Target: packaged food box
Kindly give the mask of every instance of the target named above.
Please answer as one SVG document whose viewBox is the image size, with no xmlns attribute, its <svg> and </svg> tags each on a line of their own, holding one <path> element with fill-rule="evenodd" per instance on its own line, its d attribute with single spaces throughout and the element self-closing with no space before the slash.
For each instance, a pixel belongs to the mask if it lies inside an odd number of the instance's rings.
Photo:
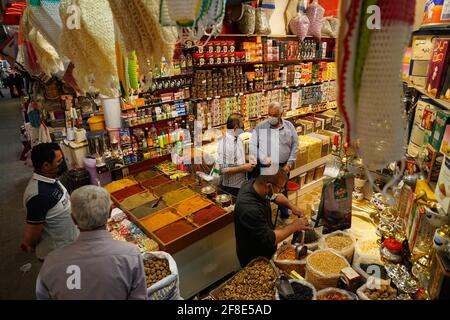
<svg viewBox="0 0 450 320">
<path fill-rule="evenodd" d="M 450 157 L 450 125 L 447 125 L 441 145 L 440 152 L 447 157 Z"/>
<path fill-rule="evenodd" d="M 441 149 L 441 145 L 447 125 L 450 124 L 450 111 L 441 110 L 436 113 L 436 117 L 433 123 L 433 130 L 429 140 L 429 142 L 436 150 L 440 150 Z"/>
<path fill-rule="evenodd" d="M 300 119 L 302 120 L 297 120 L 296 123 L 301 124 L 304 126 L 304 134 L 314 133 L 314 122 L 306 120 Z"/>
<path fill-rule="evenodd" d="M 330 149 L 331 151 L 330 145 L 331 147 L 330 141 L 330 137 L 328 136 L 315 133 L 311 133 L 313 134 L 309 134 L 308 136 L 319 139 L 322 141 L 321 156 L 322 157 L 324 157 L 330 154 Z"/>
<path fill-rule="evenodd" d="M 445 156 L 441 168 L 436 187 L 435 191 L 436 197 L 439 203 L 443 208 L 445 212 L 450 212 L 450 158 Z"/>
<path fill-rule="evenodd" d="M 428 68 L 426 86 L 425 88 L 428 94 L 436 98 L 440 93 L 443 83 L 443 79 L 445 79 L 449 64 L 450 59 L 449 48 L 449 39 L 439 38 L 435 38 L 433 41 L 433 54 Z"/>
</svg>

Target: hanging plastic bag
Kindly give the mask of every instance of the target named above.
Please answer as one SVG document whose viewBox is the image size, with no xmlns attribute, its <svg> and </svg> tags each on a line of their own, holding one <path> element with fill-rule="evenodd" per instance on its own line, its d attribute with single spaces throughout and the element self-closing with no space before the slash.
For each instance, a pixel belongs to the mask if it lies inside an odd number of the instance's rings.
<svg viewBox="0 0 450 320">
<path fill-rule="evenodd" d="M 256 14 L 255 9 L 251 6 L 246 4 L 242 4 L 243 12 L 241 19 L 236 23 L 238 23 L 239 31 L 243 34 L 254 34 L 255 30 L 256 18 Z"/>
<path fill-rule="evenodd" d="M 321 36 L 324 37 L 332 37 L 332 31 L 330 23 L 330 22 L 326 17 L 322 19 L 321 24 Z"/>
<path fill-rule="evenodd" d="M 260 7 L 262 8 L 266 16 L 268 21 L 270 21 L 271 18 L 276 7 L 275 2 L 275 0 L 262 0 L 261 3 Z"/>
<path fill-rule="evenodd" d="M 342 177 L 325 180 L 322 192 L 321 200 L 318 215 L 315 226 L 316 227 L 323 224 L 323 235 L 334 231 L 347 229 L 351 227 L 352 199 L 352 195 L 354 183 L 354 176 L 351 174 L 347 174 Z"/>
<path fill-rule="evenodd" d="M 260 7 L 255 10 L 255 34 L 266 35 L 271 33 L 271 30 L 269 22 L 263 8 Z"/>
<path fill-rule="evenodd" d="M 171 273 L 170 275 L 157 282 L 147 289 L 147 296 L 149 300 L 181 300 L 179 289 L 179 282 L 178 271 L 177 266 L 175 261 L 171 255 L 165 252 L 161 251 L 157 251 L 153 252 L 147 252 L 143 254 L 143 260 L 149 260 L 155 258 L 168 260 Z"/>
<path fill-rule="evenodd" d="M 289 21 L 289 26 L 291 33 L 298 36 L 299 40 L 302 41 L 306 38 L 310 25 L 310 21 L 308 17 L 307 17 L 305 13 L 305 9 L 303 5 L 299 5 L 299 9 L 297 15 Z"/>
<path fill-rule="evenodd" d="M 320 42 L 321 36 L 321 22 L 325 11 L 323 7 L 318 4 L 318 0 L 313 0 L 312 4 L 310 4 L 306 10 L 306 15 L 308 16 L 310 23 L 308 34 L 308 35 L 313 37 L 319 40 Z"/>
</svg>

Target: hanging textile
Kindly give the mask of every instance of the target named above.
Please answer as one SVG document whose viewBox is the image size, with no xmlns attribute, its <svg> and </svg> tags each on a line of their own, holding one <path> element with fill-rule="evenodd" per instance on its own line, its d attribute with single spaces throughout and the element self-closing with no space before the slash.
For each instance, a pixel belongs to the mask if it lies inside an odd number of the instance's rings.
<svg viewBox="0 0 450 320">
<path fill-rule="evenodd" d="M 133 0 L 129 1 L 117 0 L 109 0 L 113 15 L 121 34 L 129 59 L 131 53 L 135 50 L 139 67 L 140 73 L 147 76 L 151 76 L 155 63 L 159 63 L 163 56 L 171 64 L 174 48 L 176 41 L 176 30 L 172 27 L 165 27 L 160 25 L 159 20 L 160 11 L 159 0 Z"/>
<path fill-rule="evenodd" d="M 107 0 L 88 1 L 78 0 L 62 0 L 60 8 L 60 13 L 62 21 L 70 21 L 73 17 L 72 5 L 76 5 L 79 10 L 80 28 L 69 24 L 64 24 L 61 36 L 61 52 L 68 57 L 74 65 L 73 75 L 80 89 L 84 92 L 92 92 L 97 91 L 104 95 L 113 97 L 117 96 L 119 87 L 117 73 L 113 16 Z"/>
<path fill-rule="evenodd" d="M 32 24 L 42 35 L 51 45 L 57 51 L 59 51 L 59 40 L 62 30 L 63 25 L 60 17 L 59 12 L 60 0 L 30 0 L 28 4 L 27 9 L 30 11 L 29 18 Z"/>
<path fill-rule="evenodd" d="M 29 9 L 26 9 L 23 14 L 21 20 L 21 24 L 20 26 L 25 38 L 29 41 L 34 49 L 36 56 L 37 62 L 40 67 L 40 71 L 44 72 L 48 76 L 64 70 L 64 64 L 55 48 L 49 43 L 38 29 L 31 25 L 31 20 L 30 22 L 29 15 L 31 14 Z"/>
</svg>

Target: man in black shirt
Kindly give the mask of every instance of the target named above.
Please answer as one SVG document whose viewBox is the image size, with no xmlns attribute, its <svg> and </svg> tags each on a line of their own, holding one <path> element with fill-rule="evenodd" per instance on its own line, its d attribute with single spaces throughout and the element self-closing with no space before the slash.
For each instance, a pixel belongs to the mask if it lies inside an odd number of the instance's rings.
<svg viewBox="0 0 450 320">
<path fill-rule="evenodd" d="M 300 209 L 289 202 L 282 192 L 288 180 L 286 172 L 281 169 L 274 175 L 262 175 L 255 179 L 245 182 L 240 189 L 235 207 L 235 226 L 236 248 L 238 258 L 242 267 L 246 265 L 252 260 L 258 257 L 262 256 L 270 259 L 276 250 L 277 244 L 285 239 L 295 232 L 309 229 L 307 220 Z M 288 207 L 293 213 L 299 217 L 290 224 L 281 229 L 275 229 L 272 218 L 271 202 Z"/>
</svg>

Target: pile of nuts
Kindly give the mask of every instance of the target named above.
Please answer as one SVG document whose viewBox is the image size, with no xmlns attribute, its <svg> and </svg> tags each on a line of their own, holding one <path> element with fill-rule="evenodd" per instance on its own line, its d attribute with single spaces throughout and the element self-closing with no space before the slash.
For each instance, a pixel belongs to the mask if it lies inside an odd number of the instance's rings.
<svg viewBox="0 0 450 320">
<path fill-rule="evenodd" d="M 363 291 L 366 296 L 370 299 L 373 300 L 395 300 L 397 296 L 397 290 L 394 288 L 388 285 L 382 285 L 377 289 L 371 289 L 367 288 Z"/>
<path fill-rule="evenodd" d="M 232 278 L 232 280 L 223 287 L 218 296 L 218 300 L 273 300 L 275 296 L 275 285 L 276 275 L 271 265 L 265 261 L 258 261 L 242 269 L 237 275 Z"/>
<path fill-rule="evenodd" d="M 154 258 L 149 260 L 144 260 L 144 266 L 146 277 L 147 287 L 150 288 L 154 284 L 163 279 L 171 274 L 168 261 L 169 260 L 165 259 Z"/>
<path fill-rule="evenodd" d="M 328 247 L 336 250 L 340 251 L 345 248 L 346 248 L 352 244 L 352 242 L 351 238 L 344 236 L 330 236 L 325 239 L 325 241 Z"/>
</svg>

